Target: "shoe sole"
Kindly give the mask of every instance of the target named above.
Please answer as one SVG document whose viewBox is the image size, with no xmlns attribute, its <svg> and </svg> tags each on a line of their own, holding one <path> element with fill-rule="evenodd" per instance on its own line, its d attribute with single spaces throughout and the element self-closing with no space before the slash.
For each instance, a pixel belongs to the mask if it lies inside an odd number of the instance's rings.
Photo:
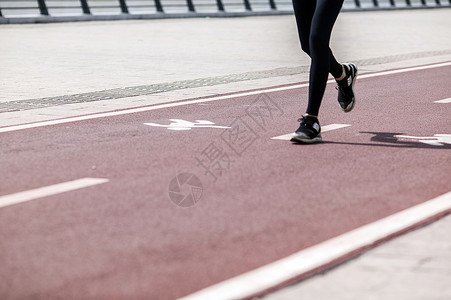
<svg viewBox="0 0 451 300">
<path fill-rule="evenodd" d="M 343 112 L 347 113 L 353 110 L 353 109 L 355 105 L 356 98 L 355 96 L 354 87 L 358 73 L 358 70 L 356 65 L 352 63 L 348 63 L 350 64 L 345 64 L 348 66 L 352 64 L 353 65 L 355 70 L 354 77 L 352 84 L 352 90 L 354 94 L 354 97 L 351 103 L 344 109 L 340 106 Z"/>
<path fill-rule="evenodd" d="M 297 137 L 293 137 L 289 140 L 292 142 L 297 143 L 308 144 L 321 143 L 322 141 L 322 137 L 319 135 L 312 139 L 305 138 L 307 139 L 305 139 Z"/>
</svg>

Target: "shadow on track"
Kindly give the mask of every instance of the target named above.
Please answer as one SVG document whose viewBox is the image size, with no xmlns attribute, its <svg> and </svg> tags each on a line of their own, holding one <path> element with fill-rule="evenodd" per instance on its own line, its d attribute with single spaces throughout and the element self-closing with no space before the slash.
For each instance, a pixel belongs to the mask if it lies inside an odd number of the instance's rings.
<svg viewBox="0 0 451 300">
<path fill-rule="evenodd" d="M 433 137 L 416 137 L 406 136 L 401 133 L 381 132 L 359 132 L 366 134 L 372 134 L 371 141 L 377 143 L 358 143 L 344 142 L 328 141 L 324 141 L 323 144 L 341 144 L 346 145 L 369 146 L 385 147 L 404 148 L 427 149 L 451 149 L 451 143 L 449 143 L 451 135 L 436 135 Z"/>
</svg>

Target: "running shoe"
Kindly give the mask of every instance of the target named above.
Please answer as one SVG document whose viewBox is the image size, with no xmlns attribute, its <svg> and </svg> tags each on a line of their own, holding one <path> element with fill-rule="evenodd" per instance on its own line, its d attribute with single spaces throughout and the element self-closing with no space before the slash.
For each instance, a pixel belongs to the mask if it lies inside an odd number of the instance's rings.
<svg viewBox="0 0 451 300">
<path fill-rule="evenodd" d="M 291 139 L 292 142 L 301 143 L 309 143 L 309 144 L 322 142 L 321 132 L 321 128 L 317 118 L 309 115 L 305 115 L 297 121 L 300 122 L 300 126 L 293 135 Z"/>
<path fill-rule="evenodd" d="M 355 100 L 354 87 L 358 71 L 356 65 L 352 63 L 348 64 L 344 64 L 345 69 L 347 74 L 345 78 L 337 82 L 338 97 L 338 101 L 341 107 L 344 112 L 349 112 L 353 109 L 355 104 Z"/>
</svg>

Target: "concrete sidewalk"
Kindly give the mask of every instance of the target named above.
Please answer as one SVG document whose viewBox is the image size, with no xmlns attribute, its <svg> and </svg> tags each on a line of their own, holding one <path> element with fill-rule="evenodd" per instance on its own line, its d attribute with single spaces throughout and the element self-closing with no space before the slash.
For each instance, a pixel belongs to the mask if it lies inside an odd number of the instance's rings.
<svg viewBox="0 0 451 300">
<path fill-rule="evenodd" d="M 328 271 L 301 282 L 285 288 L 261 298 L 265 300 L 327 300 L 331 299 L 338 300 L 354 300 L 358 299 L 371 300 L 385 299 L 390 300 L 451 300 L 451 240 L 449 236 L 451 229 L 451 215 L 440 220 L 388 242 Z"/>
<path fill-rule="evenodd" d="M 307 81 L 309 59 L 300 49 L 293 16 L 274 16 L 226 19 L 192 19 L 98 22 L 30 25 L 0 25 L 0 38 L 1 66 L 0 71 L 0 126 L 4 126 L 141 106 L 264 87 Z M 335 55 L 341 61 L 355 61 L 361 73 L 451 60 L 451 39 L 449 34 L 451 9 L 363 12 L 341 13 L 334 31 L 332 45 Z M 300 114 L 305 105 L 305 99 L 300 99 Z"/>
<path fill-rule="evenodd" d="M 25 25 L 0 25 L 0 32 L 0 127 L 141 106 L 292 83 L 307 81 L 309 60 L 300 50 L 293 16 L 274 16 L 228 19 L 190 19 Z M 328 272 L 263 298 L 268 300 L 285 299 L 451 299 L 451 244 L 449 236 L 451 229 L 451 217 L 447 217 L 435 223 L 396 239 Z M 441 62 L 451 61 L 450 9 L 430 10 L 359 12 L 341 14 L 334 31 L 332 47 L 339 61 L 354 61 L 359 65 L 361 73 Z M 306 99 L 300 99 L 299 111 L 301 115 L 306 104 Z"/>
</svg>

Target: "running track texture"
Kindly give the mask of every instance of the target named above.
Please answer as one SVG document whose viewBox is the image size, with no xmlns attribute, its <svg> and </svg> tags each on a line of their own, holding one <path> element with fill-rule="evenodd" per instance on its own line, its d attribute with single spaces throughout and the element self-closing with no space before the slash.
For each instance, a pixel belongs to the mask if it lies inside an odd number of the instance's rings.
<svg viewBox="0 0 451 300">
<path fill-rule="evenodd" d="M 307 98 L 307 84 L 278 87 L 169 104 L 18 126 L 0 128 L 1 164 L 0 199 L 0 299 L 226 299 L 249 298 L 296 279 L 302 278 L 351 256 L 376 243 L 450 211 L 451 123 L 451 63 L 445 63 L 406 70 L 360 75 L 356 85 L 357 103 L 353 112 L 344 115 L 339 108 L 333 83 L 328 84 L 320 115 L 324 143 L 315 145 L 296 145 L 288 141 L 286 135 L 296 129 Z M 415 214 L 430 209 L 419 205 L 429 204 L 431 199 L 444 205 L 395 229 L 385 230 L 387 223 L 401 224 L 406 209 Z M 311 255 L 284 262 L 291 271 L 276 266 L 267 273 L 259 271 L 297 253 Z M 352 236 L 358 230 L 372 227 L 373 232 L 383 233 L 366 244 L 359 244 L 368 231 Z M 338 245 L 356 245 L 334 254 L 326 249 Z M 320 253 L 331 258 L 303 267 Z"/>
</svg>

